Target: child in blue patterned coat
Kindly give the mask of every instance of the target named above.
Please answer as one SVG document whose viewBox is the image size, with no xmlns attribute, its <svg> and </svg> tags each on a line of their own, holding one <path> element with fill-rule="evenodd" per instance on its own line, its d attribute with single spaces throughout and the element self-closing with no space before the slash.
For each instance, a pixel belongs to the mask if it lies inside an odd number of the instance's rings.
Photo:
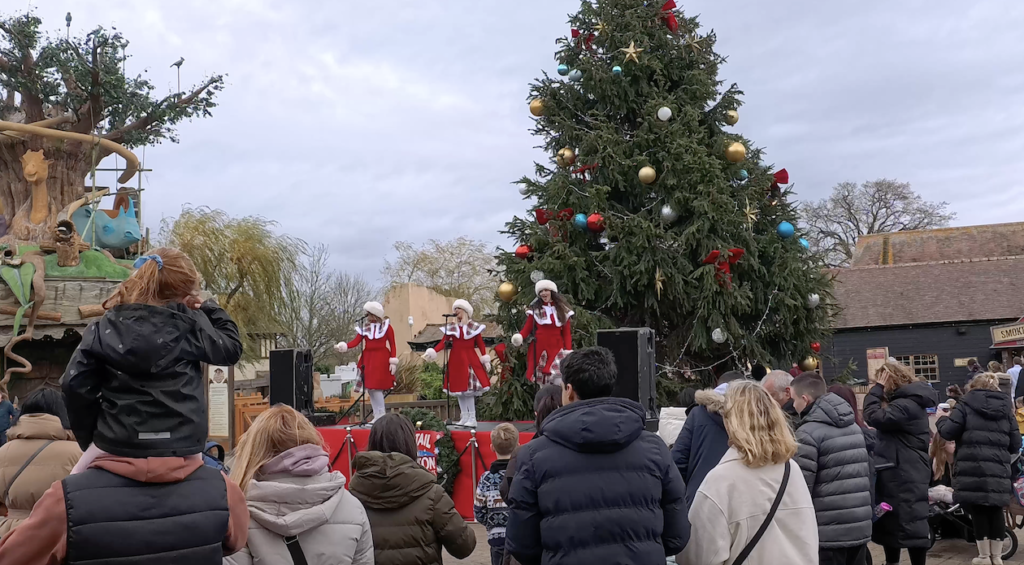
<svg viewBox="0 0 1024 565">
<path fill-rule="evenodd" d="M 505 476 L 510 457 L 519 443 L 519 432 L 511 423 L 501 423 L 491 432 L 491 442 L 497 458 L 491 465 L 488 471 L 482 474 L 475 492 L 474 509 L 475 520 L 487 529 L 492 565 L 500 565 L 504 557 L 505 539 L 505 531 L 508 520 L 508 509 L 499 492 L 499 487 Z"/>
</svg>

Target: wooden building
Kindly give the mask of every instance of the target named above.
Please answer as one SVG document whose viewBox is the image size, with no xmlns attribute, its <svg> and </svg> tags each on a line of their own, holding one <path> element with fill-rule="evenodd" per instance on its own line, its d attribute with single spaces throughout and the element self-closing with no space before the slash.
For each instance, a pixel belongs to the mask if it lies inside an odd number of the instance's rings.
<svg viewBox="0 0 1024 565">
<path fill-rule="evenodd" d="M 862 380 L 890 356 L 912 367 L 918 375 L 935 383 L 936 388 L 966 383 L 966 361 L 973 357 L 983 364 L 996 359 L 1009 367 L 1013 356 L 1024 350 L 1024 222 L 862 236 L 850 268 L 837 270 L 834 293 L 842 310 L 834 326 L 834 335 L 823 351 L 827 358 L 822 369 L 827 379 L 842 373 L 852 360 L 856 364 L 855 377 Z"/>
</svg>

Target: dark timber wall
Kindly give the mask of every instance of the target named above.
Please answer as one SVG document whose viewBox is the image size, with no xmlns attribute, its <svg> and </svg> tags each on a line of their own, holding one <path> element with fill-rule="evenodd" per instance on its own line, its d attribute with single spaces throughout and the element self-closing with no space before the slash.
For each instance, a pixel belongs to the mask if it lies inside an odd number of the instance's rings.
<svg viewBox="0 0 1024 565">
<path fill-rule="evenodd" d="M 881 329 L 838 330 L 833 336 L 831 344 L 824 344 L 822 353 L 834 357 L 833 366 L 826 362 L 823 370 L 826 381 L 844 371 L 851 359 L 857 364 L 855 378 L 866 381 L 868 377 L 866 351 L 872 348 L 888 347 L 890 356 L 933 354 L 938 355 L 940 387 L 936 384 L 935 389 L 944 390 L 950 383 L 963 386 L 967 372 L 965 367 L 954 367 L 954 359 L 976 357 L 983 365 L 993 359 L 1002 361 L 1001 352 L 990 349 L 991 343 L 990 326 L 1015 321 L 1015 319 L 989 322 Z"/>
</svg>

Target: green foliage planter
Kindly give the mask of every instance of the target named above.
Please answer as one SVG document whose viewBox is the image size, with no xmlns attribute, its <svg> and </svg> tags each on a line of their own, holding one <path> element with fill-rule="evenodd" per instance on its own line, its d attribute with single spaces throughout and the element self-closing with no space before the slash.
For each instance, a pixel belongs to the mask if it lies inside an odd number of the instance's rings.
<svg viewBox="0 0 1024 565">
<path fill-rule="evenodd" d="M 128 261 L 113 263 L 107 255 L 99 251 L 89 250 L 80 253 L 81 263 L 74 267 L 58 267 L 56 254 L 50 254 L 45 257 L 46 272 L 47 278 L 102 278 L 112 280 L 125 280 L 131 276 L 132 270 Z"/>
<path fill-rule="evenodd" d="M 401 410 L 401 414 L 410 419 L 415 426 L 419 423 L 418 429 L 442 432 L 443 436 L 439 437 L 436 443 L 438 450 L 438 482 L 448 494 L 452 494 L 456 476 L 460 471 L 457 461 L 458 453 L 450 433 L 442 420 L 435 414 L 428 410 L 420 408 Z M 448 469 L 448 475 L 442 474 Z"/>
</svg>

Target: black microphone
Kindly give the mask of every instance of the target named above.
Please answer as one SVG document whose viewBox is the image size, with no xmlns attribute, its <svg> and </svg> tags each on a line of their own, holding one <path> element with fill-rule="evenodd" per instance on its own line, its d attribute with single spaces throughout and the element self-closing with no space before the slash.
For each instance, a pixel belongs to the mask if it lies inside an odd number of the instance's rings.
<svg viewBox="0 0 1024 565">
<path fill-rule="evenodd" d="M 370 314 L 366 314 L 361 317 L 357 319 L 357 321 L 361 321 L 367 319 L 369 315 Z"/>
<path fill-rule="evenodd" d="M 454 314 L 443 314 L 444 319 L 445 318 L 449 318 L 456 317 L 457 315 L 453 313 Z"/>
</svg>

